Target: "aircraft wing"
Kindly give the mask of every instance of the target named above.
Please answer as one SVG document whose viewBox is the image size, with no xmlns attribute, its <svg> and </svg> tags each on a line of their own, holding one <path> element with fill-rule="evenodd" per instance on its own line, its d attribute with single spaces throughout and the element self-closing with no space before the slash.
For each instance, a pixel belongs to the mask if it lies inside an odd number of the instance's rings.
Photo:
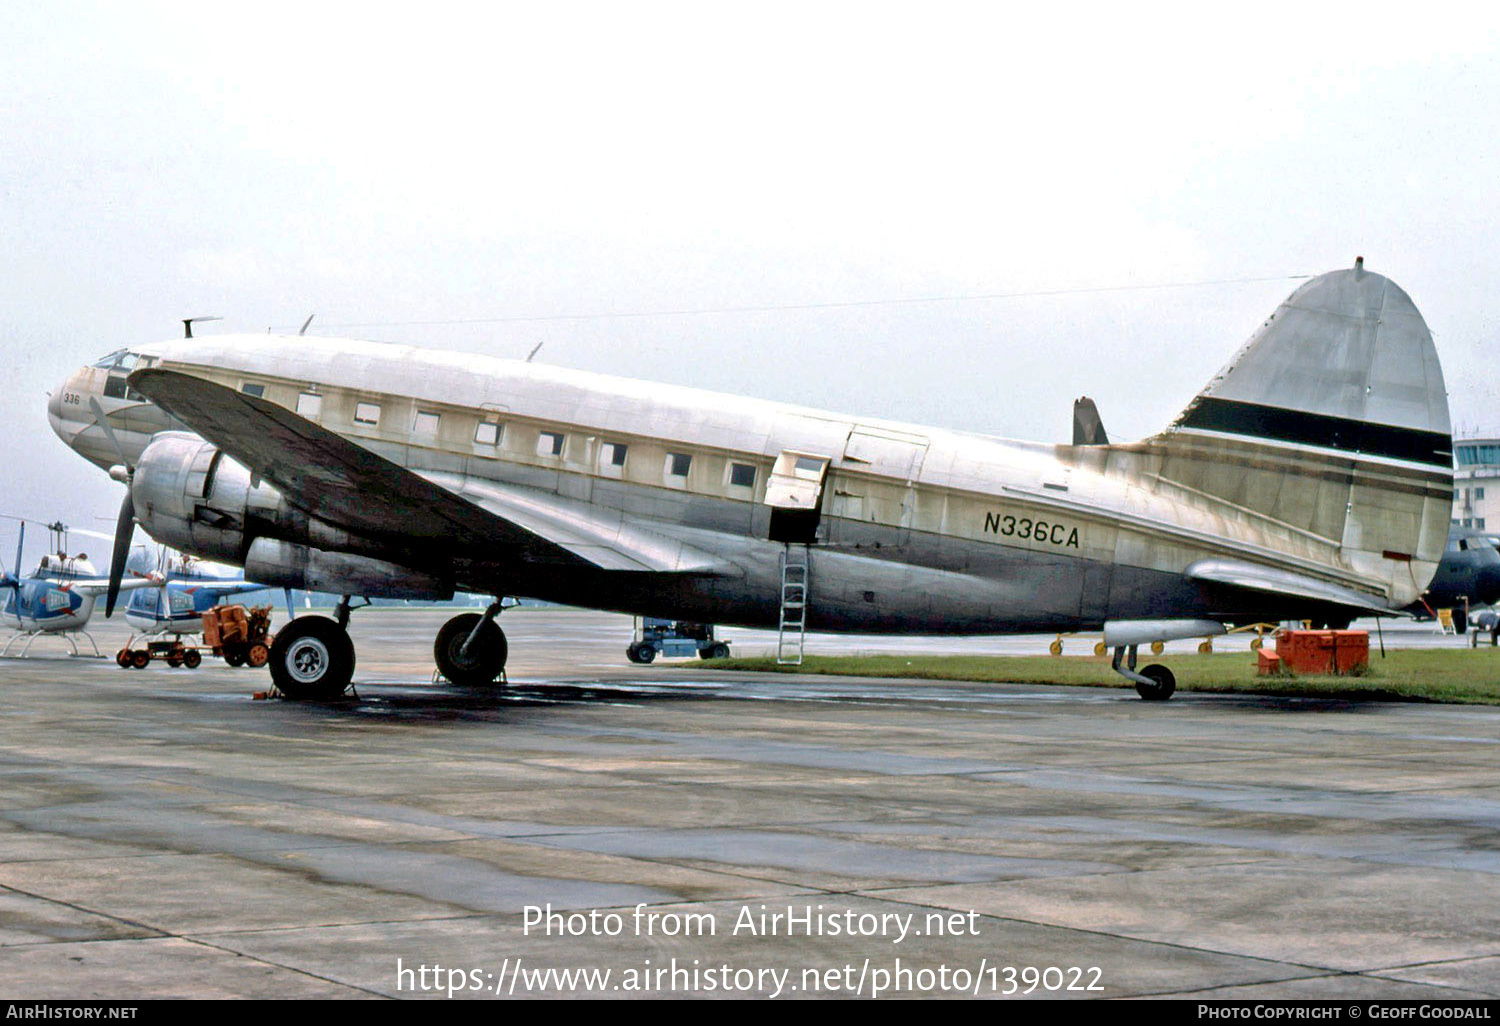
<svg viewBox="0 0 1500 1026">
<path fill-rule="evenodd" d="M 313 515 L 360 536 L 386 541 L 398 547 L 509 562 L 548 563 L 613 570 L 715 573 L 729 569 L 721 561 L 657 535 L 628 529 L 602 511 L 536 490 L 495 485 L 459 475 L 419 475 L 276 404 L 185 373 L 149 367 L 130 375 L 131 385 L 258 476 L 274 484 L 291 501 Z"/>
<path fill-rule="evenodd" d="M 1188 567 L 1187 576 L 1194 580 L 1269 594 L 1322 602 L 1370 614 L 1393 616 L 1409 615 L 1384 604 L 1378 595 L 1358 591 L 1293 572 L 1235 560 L 1210 559 L 1197 562 Z"/>
</svg>

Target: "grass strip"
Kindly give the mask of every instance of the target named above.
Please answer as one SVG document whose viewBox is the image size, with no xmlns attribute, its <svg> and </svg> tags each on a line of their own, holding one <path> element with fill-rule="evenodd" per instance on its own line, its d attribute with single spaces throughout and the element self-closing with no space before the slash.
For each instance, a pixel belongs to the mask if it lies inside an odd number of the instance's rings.
<svg viewBox="0 0 1500 1026">
<path fill-rule="evenodd" d="M 1160 663 L 1173 670 L 1179 691 L 1253 694 L 1340 699 L 1350 701 L 1397 701 L 1500 705 L 1500 651 L 1486 646 L 1476 649 L 1410 649 L 1390 651 L 1385 658 L 1372 651 L 1369 672 L 1350 676 L 1257 676 L 1254 653 L 1141 655 L 1139 664 Z M 807 656 L 800 666 L 779 666 L 773 658 L 735 658 L 678 664 L 709 669 L 892 678 L 1132 688 L 1132 684 L 1111 670 L 1108 658 L 1072 656 L 997 656 L 859 655 L 851 656 Z"/>
</svg>

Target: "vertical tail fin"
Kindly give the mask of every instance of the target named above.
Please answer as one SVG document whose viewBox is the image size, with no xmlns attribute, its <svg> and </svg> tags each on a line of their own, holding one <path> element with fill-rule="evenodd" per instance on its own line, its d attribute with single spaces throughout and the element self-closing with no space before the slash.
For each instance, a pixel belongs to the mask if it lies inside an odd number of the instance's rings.
<svg viewBox="0 0 1500 1026">
<path fill-rule="evenodd" d="M 1162 458 L 1161 477 L 1335 546 L 1342 567 L 1385 582 L 1388 597 L 1397 605 L 1413 600 L 1432 576 L 1446 543 L 1453 488 L 1451 428 L 1442 373 L 1429 330 L 1408 295 L 1387 278 L 1364 270 L 1360 259 L 1353 268 L 1317 276 L 1295 290 L 1166 431 L 1147 442 Z"/>
</svg>

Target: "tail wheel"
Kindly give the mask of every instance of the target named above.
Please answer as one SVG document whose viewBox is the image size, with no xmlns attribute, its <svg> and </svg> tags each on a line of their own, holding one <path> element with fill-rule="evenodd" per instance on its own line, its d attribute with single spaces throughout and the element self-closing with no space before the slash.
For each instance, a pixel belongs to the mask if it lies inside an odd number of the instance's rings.
<svg viewBox="0 0 1500 1026">
<path fill-rule="evenodd" d="M 285 697 L 295 700 L 330 700 L 338 698 L 349 685 L 355 665 L 354 647 L 343 627 L 333 620 L 318 616 L 305 616 L 294 620 L 279 632 L 270 653 L 269 663 L 273 682 Z"/>
<path fill-rule="evenodd" d="M 1159 664 L 1150 664 L 1141 669 L 1138 673 L 1152 680 L 1152 686 L 1136 681 L 1136 690 L 1141 698 L 1148 701 L 1164 701 L 1170 698 L 1175 691 L 1175 677 L 1168 668 Z"/>
<path fill-rule="evenodd" d="M 485 686 L 493 684 L 502 674 L 508 657 L 508 643 L 502 629 L 493 620 L 476 613 L 454 616 L 441 629 L 434 643 L 434 658 L 440 673 L 451 682 L 463 686 Z M 482 620 L 478 635 L 469 643 L 470 636 Z"/>
<path fill-rule="evenodd" d="M 182 662 L 184 666 L 189 669 L 195 669 L 201 664 L 202 658 L 201 654 L 197 649 L 189 648 L 182 654 Z"/>
</svg>

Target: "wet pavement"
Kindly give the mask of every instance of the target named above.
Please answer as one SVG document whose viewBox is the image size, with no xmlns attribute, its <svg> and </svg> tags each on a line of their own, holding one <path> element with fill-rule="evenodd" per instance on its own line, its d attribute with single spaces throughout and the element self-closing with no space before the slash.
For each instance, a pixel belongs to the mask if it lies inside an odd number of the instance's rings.
<svg viewBox="0 0 1500 1026">
<path fill-rule="evenodd" d="M 762 676 L 701 670 L 691 662 L 630 666 L 628 618 L 572 611 L 507 611 L 512 687 L 485 693 L 430 684 L 432 639 L 446 611 L 367 610 L 355 614 L 357 698 L 324 705 L 251 700 L 268 677 L 211 661 L 195 671 L 60 657 L 66 645 L 38 641 L 34 660 L 0 660 L 0 992 L 9 997 L 222 997 L 553 996 L 596 988 L 607 996 L 886 994 L 1088 997 L 1459 998 L 1500 995 L 1500 709 L 1182 694 L 1158 705 L 1124 690 Z M 1043 651 L 1047 640 L 820 640 L 812 651 Z M 1462 644 L 1421 628 L 1386 632 L 1387 643 Z M 741 655 L 766 642 L 763 634 L 729 631 Z M 96 633 L 108 653 L 124 631 L 105 623 Z M 532 976 L 550 969 L 599 972 L 593 978 Z"/>
</svg>

